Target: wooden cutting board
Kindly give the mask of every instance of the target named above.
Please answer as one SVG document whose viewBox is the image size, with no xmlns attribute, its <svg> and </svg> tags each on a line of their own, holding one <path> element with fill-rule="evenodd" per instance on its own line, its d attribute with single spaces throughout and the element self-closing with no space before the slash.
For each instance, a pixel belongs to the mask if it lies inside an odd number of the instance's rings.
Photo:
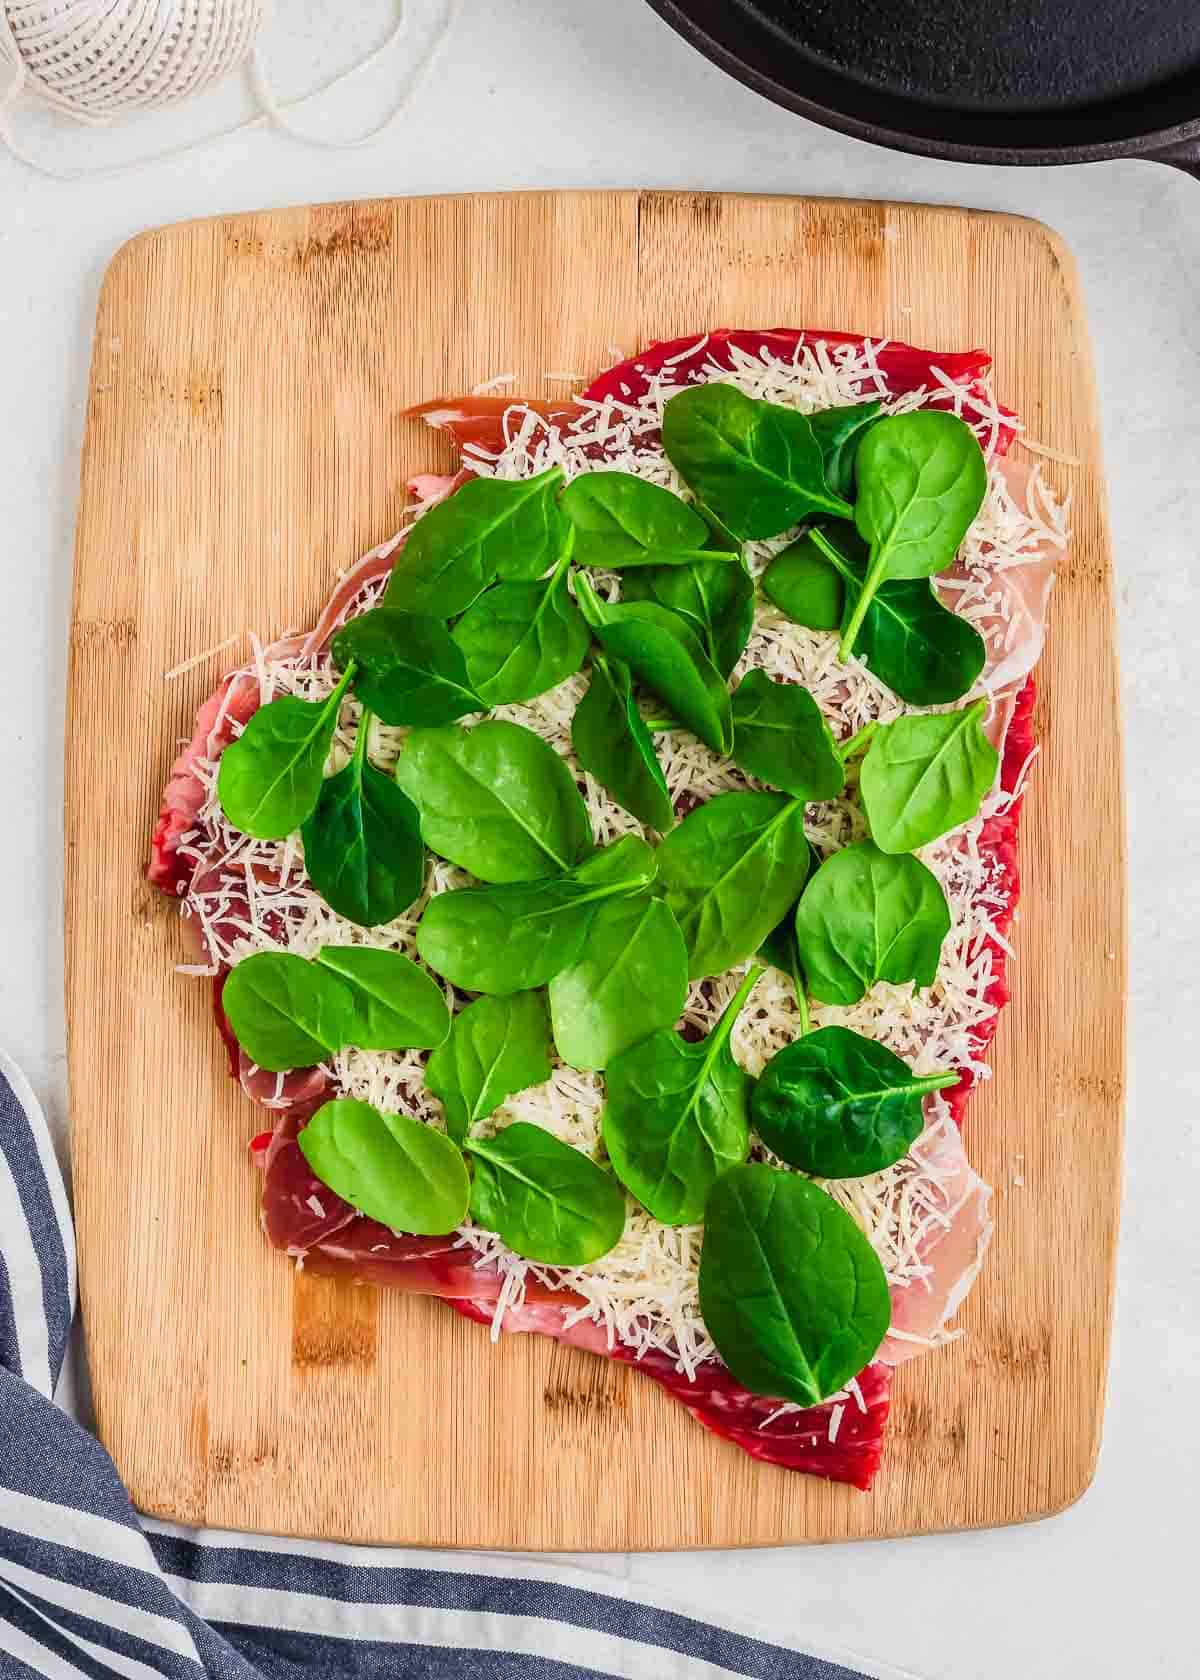
<svg viewBox="0 0 1200 1680">
<path fill-rule="evenodd" d="M 100 1432 L 142 1511 L 192 1524 L 379 1542 L 554 1549 L 728 1546 L 887 1535 L 1025 1520 L 1061 1510 L 1088 1485 L 1100 1436 L 1120 1175 L 1125 957 L 1124 821 L 1110 561 L 1088 340 L 1071 256 L 1044 226 L 1006 216 L 897 204 L 630 192 L 395 200 L 236 216 L 152 231 L 120 250 L 103 285 L 91 377 L 75 575 L 67 762 L 67 1001 L 83 1309 Z M 445 442 L 399 416 L 403 405 L 512 372 L 518 392 L 562 394 L 545 370 L 591 373 L 644 342 L 718 325 L 843 328 L 947 349 L 992 348 L 999 394 L 1022 413 L 1031 436 L 1079 464 L 1049 466 L 1050 481 L 1074 496 L 1074 546 L 1056 587 L 1037 718 L 1043 749 L 1025 814 L 1015 998 L 999 1034 L 993 1081 L 974 1099 L 966 1129 L 973 1160 L 999 1193 L 989 1265 L 962 1315 L 966 1340 L 899 1372 L 885 1466 L 870 1496 L 758 1464 L 707 1433 L 638 1372 L 525 1335 L 498 1343 L 439 1303 L 306 1277 L 262 1241 L 247 1143 L 262 1121 L 227 1075 L 205 984 L 173 972 L 185 955 L 174 908 L 143 882 L 148 838 L 176 744 L 252 627 L 266 636 L 313 621 L 337 571 L 398 526 L 407 475 L 451 463 Z M 237 633 L 238 647 L 164 683 L 165 671 Z"/>
</svg>

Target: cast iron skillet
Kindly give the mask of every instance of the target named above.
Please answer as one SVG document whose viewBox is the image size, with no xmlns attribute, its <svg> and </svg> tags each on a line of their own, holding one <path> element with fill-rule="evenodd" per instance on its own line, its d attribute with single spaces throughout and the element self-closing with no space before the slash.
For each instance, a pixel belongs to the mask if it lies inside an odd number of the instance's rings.
<svg viewBox="0 0 1200 1680">
<path fill-rule="evenodd" d="M 685 39 L 729 73 L 775 102 L 826 126 L 893 148 L 961 161 L 1006 164 L 1061 164 L 1136 156 L 1176 165 L 1200 178 L 1200 0 L 649 0 L 654 9 Z"/>
</svg>

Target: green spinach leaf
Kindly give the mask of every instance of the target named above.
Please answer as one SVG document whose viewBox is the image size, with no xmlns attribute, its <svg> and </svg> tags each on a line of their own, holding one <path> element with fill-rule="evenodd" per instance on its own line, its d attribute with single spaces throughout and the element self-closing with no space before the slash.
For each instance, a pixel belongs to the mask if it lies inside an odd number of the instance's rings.
<svg viewBox="0 0 1200 1680">
<path fill-rule="evenodd" d="M 761 588 L 768 599 L 792 621 L 815 631 L 832 631 L 840 628 L 844 615 L 845 593 L 842 578 L 816 542 L 814 532 L 810 529 L 771 560 L 761 577 Z"/>
<path fill-rule="evenodd" d="M 821 866 L 805 888 L 796 913 L 795 930 L 799 957 L 812 995 L 827 1004 L 852 1005 L 880 980 L 900 984 L 912 980 L 919 987 L 931 986 L 936 976 L 940 953 L 951 922 L 949 907 L 938 879 L 915 857 L 886 855 L 868 840 L 835 851 Z"/>
<path fill-rule="evenodd" d="M 427 1088 L 443 1102 L 448 1134 L 461 1145 L 472 1127 L 513 1095 L 551 1078 L 550 1025 L 545 998 L 540 992 L 527 991 L 504 997 L 482 996 L 455 1015 L 448 1037 L 431 1055 L 424 1071 Z"/>
<path fill-rule="evenodd" d="M 419 808 L 423 841 L 435 852 L 488 882 L 515 882 L 549 876 L 578 862 L 591 845 L 592 835 L 587 810 L 566 763 L 549 744 L 527 728 L 505 721 L 492 719 L 469 731 L 456 728 L 412 732 L 394 770 L 397 782 Z"/>
<path fill-rule="evenodd" d="M 342 1098 L 325 1104 L 298 1134 L 298 1144 L 314 1175 L 348 1203 L 394 1231 L 426 1235 L 448 1234 L 464 1222 L 468 1208 L 469 1184 L 465 1163 L 457 1146 L 441 1132 L 406 1115 L 385 1114 L 359 1099 Z"/>
<path fill-rule="evenodd" d="M 644 825 L 663 833 L 674 823 L 674 809 L 652 740 L 633 698 L 630 672 L 623 662 L 597 654 L 592 660 L 590 684 L 576 710 L 572 724 L 572 745 L 579 763 L 605 790 Z"/>
<path fill-rule="evenodd" d="M 450 1013 L 441 988 L 425 971 L 401 953 L 362 946 L 339 945 L 322 947 L 315 961 L 340 977 L 352 993 L 353 1013 L 346 1029 L 348 1042 L 363 1050 L 397 1050 L 431 1048 L 442 1044 L 451 1028 Z"/>
<path fill-rule="evenodd" d="M 567 587 L 567 560 L 567 555 L 549 578 L 535 583 L 500 583 L 479 596 L 454 627 L 453 638 L 465 659 L 471 685 L 489 707 L 532 699 L 563 682 L 582 667 L 591 639 L 589 629 Z"/>
<path fill-rule="evenodd" d="M 467 1146 L 476 1164 L 471 1193 L 471 1216 L 486 1229 L 495 1231 L 510 1250 L 524 1257 L 547 1264 L 578 1266 L 594 1261 L 614 1247 L 624 1233 L 625 1199 L 616 1180 L 581 1152 L 541 1128 L 525 1122 L 514 1122 L 490 1139 L 470 1139 Z"/>
<path fill-rule="evenodd" d="M 575 530 L 577 562 L 583 566 L 606 569 L 685 564 L 708 546 L 709 530 L 701 516 L 677 495 L 662 487 L 622 471 L 593 471 L 577 476 L 562 494 L 561 507 Z"/>
<path fill-rule="evenodd" d="M 930 706 L 951 701 L 970 691 L 985 664 L 986 650 L 983 638 L 966 619 L 944 606 L 931 579 L 901 579 L 881 584 L 870 602 L 856 637 L 855 652 L 887 687 L 911 705 Z M 868 549 L 848 526 L 836 531 L 817 526 L 771 563 L 763 577 L 763 590 L 788 616 L 812 629 L 834 629 L 847 622 L 857 605 L 868 563 Z"/>
<path fill-rule="evenodd" d="M 872 1359 L 889 1327 L 891 1306 L 884 1268 L 861 1230 L 833 1198 L 808 1179 L 763 1165 L 751 1164 L 731 1169 L 715 1182 L 708 1200 L 699 1276 L 699 1299 L 704 1322 L 722 1358 L 736 1380 L 753 1393 L 806 1405 L 816 1405 L 838 1391 Z"/>
<path fill-rule="evenodd" d="M 974 817 L 994 783 L 999 766 L 999 756 L 980 726 L 988 702 L 983 698 L 967 708 L 947 713 L 904 717 L 878 728 L 860 769 L 860 794 L 874 841 L 883 852 L 894 853 L 913 851 Z"/>
<path fill-rule="evenodd" d="M 257 952 L 239 961 L 230 972 L 222 989 L 221 1004 L 238 1044 L 256 1065 L 272 1073 L 315 1065 L 350 1042 L 350 1025 L 355 1016 L 354 1000 L 348 986 L 331 971 L 286 952 Z"/>
<path fill-rule="evenodd" d="M 732 703 L 734 731 L 732 759 L 745 772 L 803 801 L 830 800 L 842 791 L 845 779 L 844 766 L 819 706 L 803 686 L 772 681 L 764 670 L 749 671 L 735 691 Z"/>
<path fill-rule="evenodd" d="M 598 640 L 610 655 L 625 662 L 642 684 L 663 701 L 677 719 L 715 752 L 728 753 L 731 737 L 731 716 L 728 689 L 686 620 L 667 609 L 643 602 L 609 605 L 599 599 L 584 575 L 576 579 L 582 611 Z"/>
<path fill-rule="evenodd" d="M 424 614 L 444 620 L 460 614 L 495 578 L 532 581 L 560 559 L 568 529 L 557 499 L 563 476 L 561 468 L 555 467 L 519 482 L 477 477 L 426 512 L 412 529 L 401 552 L 384 596 L 384 606 L 413 614 Z"/>
<path fill-rule="evenodd" d="M 577 959 L 589 932 L 596 907 L 607 898 L 641 894 L 655 880 L 656 854 L 640 840 L 629 835 L 589 857 L 572 871 L 530 883 L 458 890 L 437 895 L 427 907 L 417 932 L 417 951 L 429 965 L 463 991 L 508 994 L 538 987 Z"/>
<path fill-rule="evenodd" d="M 232 826 L 257 839 L 281 839 L 298 829 L 317 803 L 342 701 L 354 673 L 350 667 L 325 701 L 309 702 L 285 695 L 259 708 L 250 719 L 240 737 L 228 745 L 220 756 L 217 788 L 222 809 Z"/>
<path fill-rule="evenodd" d="M 424 852 L 416 807 L 391 778 L 371 766 L 366 756 L 370 714 L 363 711 L 352 757 L 342 769 L 323 781 L 315 808 L 302 825 L 305 867 L 314 887 L 336 913 L 359 925 L 370 927 L 390 922 L 417 899 L 424 879 Z"/>
<path fill-rule="evenodd" d="M 665 403 L 661 436 L 665 453 L 703 504 L 712 509 L 725 526 L 743 541 L 776 536 L 808 515 L 821 512 L 849 519 L 853 510 L 826 482 L 821 448 L 808 418 L 793 410 L 750 398 L 729 384 L 713 383 L 688 388 Z"/>
<path fill-rule="evenodd" d="M 754 954 L 799 895 L 808 873 L 811 853 L 805 832 L 803 802 L 764 792 L 723 793 L 690 813 L 660 844 L 657 855 L 660 882 L 688 946 L 690 979 L 719 974 Z"/>
<path fill-rule="evenodd" d="M 675 1022 L 682 1010 L 687 996 L 687 951 L 671 910 L 658 898 L 648 894 L 611 900 L 597 910 L 580 953 L 550 979 L 549 997 L 554 1037 L 559 1056 L 570 1065 L 582 1069 L 603 1069 L 612 1057 L 655 1028 Z"/>
<path fill-rule="evenodd" d="M 381 606 L 351 620 L 332 637 L 331 649 L 334 662 L 342 670 L 355 661 L 354 689 L 358 698 L 388 725 L 430 727 L 447 724 L 464 715 L 484 708 L 484 699 L 471 688 L 464 656 L 444 624 L 436 619 Z"/>
<path fill-rule="evenodd" d="M 808 415 L 814 434 L 821 449 L 826 482 L 833 492 L 849 500 L 853 498 L 855 477 L 855 460 L 859 446 L 865 433 L 879 416 L 881 405 L 877 398 L 862 403 L 820 410 Z"/>
<path fill-rule="evenodd" d="M 752 1100 L 753 1123 L 765 1143 L 779 1158 L 820 1179 L 861 1177 L 879 1172 L 904 1157 L 924 1129 L 923 1096 L 959 1082 L 955 1072 L 917 1078 L 903 1060 L 879 1043 L 839 1026 L 819 1028 L 785 1047 L 771 1059 L 757 1083 Z"/>
<path fill-rule="evenodd" d="M 987 650 L 982 636 L 967 620 L 943 605 L 931 580 L 899 580 L 879 587 L 861 626 L 854 650 L 881 682 L 909 704 L 925 707 L 954 701 L 971 690 L 984 667 Z M 846 584 L 851 612 L 858 592 L 856 585 Z"/>
<path fill-rule="evenodd" d="M 738 557 L 714 559 L 701 556 L 687 565 L 669 566 L 652 565 L 627 574 L 622 583 L 622 599 L 626 602 L 648 601 L 682 615 L 699 637 L 709 657 L 721 676 L 727 678 L 745 649 L 754 624 L 754 582 Z"/>
<path fill-rule="evenodd" d="M 728 1044 L 734 1025 L 762 971 L 752 968 L 711 1033 L 696 1044 L 674 1032 L 660 1028 L 614 1057 L 607 1067 L 602 1136 L 616 1176 L 656 1220 L 672 1225 L 697 1223 L 703 1220 L 706 1198 L 718 1174 L 745 1161 L 749 1148 L 749 1098 L 753 1081 L 733 1057 Z"/>
<path fill-rule="evenodd" d="M 980 508 L 987 486 L 986 465 L 977 439 L 964 421 L 944 411 L 928 409 L 881 419 L 870 428 L 859 447 L 856 465 L 858 493 L 854 516 L 858 533 L 869 546 L 870 557 L 862 589 L 842 632 L 841 658 L 849 658 L 867 609 L 881 582 L 898 578 L 927 578 L 949 566 Z"/>
</svg>

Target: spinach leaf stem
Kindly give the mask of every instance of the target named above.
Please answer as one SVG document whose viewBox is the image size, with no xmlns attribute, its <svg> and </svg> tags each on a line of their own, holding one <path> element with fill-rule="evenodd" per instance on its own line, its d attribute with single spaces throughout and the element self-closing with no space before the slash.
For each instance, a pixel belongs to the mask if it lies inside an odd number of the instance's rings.
<svg viewBox="0 0 1200 1680">
<path fill-rule="evenodd" d="M 851 736 L 847 741 L 838 745 L 836 750 L 839 757 L 845 765 L 852 758 L 863 751 L 870 742 L 878 727 L 878 720 L 873 720 Z"/>
</svg>

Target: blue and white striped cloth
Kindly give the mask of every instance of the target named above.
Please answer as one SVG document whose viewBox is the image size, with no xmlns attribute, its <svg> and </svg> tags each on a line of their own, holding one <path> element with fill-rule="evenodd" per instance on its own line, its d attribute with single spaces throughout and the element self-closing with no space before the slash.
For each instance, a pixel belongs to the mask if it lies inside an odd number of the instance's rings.
<svg viewBox="0 0 1200 1680">
<path fill-rule="evenodd" d="M 628 1601 L 626 1584 L 525 1561 L 358 1548 L 180 1529 L 136 1515 L 109 1456 L 91 1435 L 53 1402 L 75 1307 L 75 1251 L 69 1206 L 44 1118 L 27 1081 L 0 1051 L 0 1680 L 27 1677 L 211 1680 L 384 1680 L 601 1680 L 601 1676 L 633 1680 L 864 1680 L 863 1671 L 656 1605 Z"/>
</svg>

